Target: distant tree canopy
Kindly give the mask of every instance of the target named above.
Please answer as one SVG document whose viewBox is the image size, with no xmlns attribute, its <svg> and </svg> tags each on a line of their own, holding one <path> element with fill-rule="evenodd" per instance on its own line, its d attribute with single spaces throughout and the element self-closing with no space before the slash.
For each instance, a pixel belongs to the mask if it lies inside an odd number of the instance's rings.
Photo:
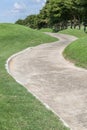
<svg viewBox="0 0 87 130">
<path fill-rule="evenodd" d="M 21 24 L 27 26 L 29 26 L 31 28 L 38 29 L 43 28 L 50 27 L 56 30 L 56 31 L 67 28 L 69 26 L 71 26 L 71 28 L 76 28 L 77 24 L 80 30 L 80 24 L 85 21 L 86 21 L 87 13 L 87 0 L 47 0 L 45 6 L 41 9 L 39 14 L 38 15 L 34 15 L 26 16 L 28 17 L 23 20 L 20 20 L 20 18 L 17 22 L 16 20 L 16 24 Z"/>
</svg>

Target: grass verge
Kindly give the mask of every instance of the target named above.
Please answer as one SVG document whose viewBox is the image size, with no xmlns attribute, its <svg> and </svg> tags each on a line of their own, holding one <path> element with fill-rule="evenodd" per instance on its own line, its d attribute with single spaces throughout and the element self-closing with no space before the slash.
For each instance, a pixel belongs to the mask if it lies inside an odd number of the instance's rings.
<svg viewBox="0 0 87 130">
<path fill-rule="evenodd" d="M 0 24 L 0 130 L 68 130 L 61 122 L 58 117 L 54 115 L 51 111 L 47 110 L 39 101 L 23 87 L 17 83 L 15 81 L 7 72 L 5 69 L 5 64 L 8 57 L 15 53 L 24 49 L 31 46 L 35 46 L 46 42 L 52 42 L 58 40 L 55 38 L 53 38 L 38 31 L 32 30 L 28 28 L 19 25 L 9 24 Z"/>
<path fill-rule="evenodd" d="M 68 29 L 66 30 L 60 31 L 60 33 L 72 35 L 78 37 L 78 40 L 77 40 L 73 42 L 65 48 L 64 53 L 63 51 L 64 57 L 68 60 L 69 60 L 75 64 L 76 65 L 80 67 L 82 67 L 86 69 L 87 69 L 87 33 L 84 33 L 83 28 L 82 30 L 74 29 Z"/>
<path fill-rule="evenodd" d="M 52 32 L 54 31 L 50 28 L 43 28 L 38 31 L 45 32 Z"/>
<path fill-rule="evenodd" d="M 59 32 L 60 33 L 72 35 L 77 37 L 80 38 L 87 36 L 87 34 L 84 32 L 83 27 L 81 30 L 77 29 L 73 29 L 69 28 L 70 29 L 66 29 Z"/>
<path fill-rule="evenodd" d="M 58 32 L 59 33 L 61 33 L 75 36 L 79 39 L 77 40 L 66 47 L 63 53 L 64 57 L 68 60 L 72 62 L 76 65 L 80 67 L 82 67 L 86 69 L 87 69 L 87 33 L 85 33 L 83 28 L 83 26 L 81 30 L 77 29 L 73 29 L 69 28 Z M 48 28 L 44 28 L 39 31 L 43 32 L 53 32 L 52 29 Z"/>
</svg>

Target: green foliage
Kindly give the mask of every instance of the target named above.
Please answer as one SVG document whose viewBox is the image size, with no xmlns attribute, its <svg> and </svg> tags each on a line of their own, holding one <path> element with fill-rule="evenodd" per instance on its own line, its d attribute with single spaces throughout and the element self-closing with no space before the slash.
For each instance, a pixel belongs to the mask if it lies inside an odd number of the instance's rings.
<svg viewBox="0 0 87 130">
<path fill-rule="evenodd" d="M 37 26 L 37 15 L 31 15 L 26 18 L 25 17 L 25 21 L 24 19 L 26 25 L 31 28 L 35 29 Z"/>
<path fill-rule="evenodd" d="M 25 25 L 24 20 L 20 19 L 16 21 L 16 24 L 24 25 L 24 23 Z"/>
<path fill-rule="evenodd" d="M 70 25 L 70 26 L 75 28 L 78 24 L 80 30 L 80 25 L 84 20 L 85 18 L 86 20 L 87 8 L 87 0 L 82 0 L 84 1 L 80 0 L 47 0 L 45 6 L 41 9 L 39 14 L 37 15 L 32 15 L 28 16 L 25 20 L 24 18 L 24 22 L 19 20 L 18 22 L 17 20 L 17 23 L 21 24 L 25 23 L 23 24 L 32 28 L 36 28 L 38 29 L 43 28 L 47 28 L 49 27 L 54 28 L 54 31 L 58 31 L 64 29 L 66 29 L 68 26 L 68 21 Z"/>
<path fill-rule="evenodd" d="M 15 82 L 13 78 L 9 75 L 5 69 L 5 65 L 7 58 L 13 54 L 26 48 L 30 46 L 33 46 L 47 42 L 56 41 L 57 39 L 51 37 L 38 31 L 33 30 L 29 28 L 24 27 L 24 26 L 9 24 L 0 24 L 0 130 L 59 130 L 68 130 L 68 128 L 65 128 L 58 118 L 52 112 L 48 110 L 33 96 L 22 86 Z"/>
</svg>

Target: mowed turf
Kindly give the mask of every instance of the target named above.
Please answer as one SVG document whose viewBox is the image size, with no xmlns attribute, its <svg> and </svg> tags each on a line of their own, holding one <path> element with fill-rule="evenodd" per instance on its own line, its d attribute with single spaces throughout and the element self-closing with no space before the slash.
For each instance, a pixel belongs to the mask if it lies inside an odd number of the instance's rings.
<svg viewBox="0 0 87 130">
<path fill-rule="evenodd" d="M 68 130 L 68 128 L 65 128 L 61 122 L 56 115 L 55 115 L 50 111 L 45 108 L 39 101 L 22 86 L 15 82 L 15 81 L 7 72 L 5 68 L 5 64 L 7 59 L 13 54 L 26 48 L 31 46 L 35 46 L 39 44 L 56 41 L 57 39 L 44 34 L 38 31 L 33 30 L 19 25 L 9 24 L 0 24 L 0 130 Z"/>
<path fill-rule="evenodd" d="M 60 33 L 72 35 L 78 37 L 78 40 L 75 41 L 66 47 L 63 53 L 65 58 L 69 60 L 75 64 L 76 65 L 80 67 L 86 68 L 87 70 L 87 33 L 84 32 L 82 28 L 81 30 L 75 29 L 68 29 L 66 30 L 60 31 Z"/>
<path fill-rule="evenodd" d="M 60 33 L 61 33 L 75 36 L 79 39 L 77 40 L 69 45 L 69 46 L 66 47 L 63 53 L 64 57 L 71 62 L 72 62 L 76 65 L 80 67 L 86 68 L 87 70 L 87 33 L 85 33 L 83 28 L 82 26 L 80 31 L 77 27 L 77 29 L 70 29 L 70 28 L 57 32 Z M 52 32 L 52 29 L 46 28 L 48 29 L 41 29 L 41 31 L 46 32 L 44 31 Z"/>
</svg>

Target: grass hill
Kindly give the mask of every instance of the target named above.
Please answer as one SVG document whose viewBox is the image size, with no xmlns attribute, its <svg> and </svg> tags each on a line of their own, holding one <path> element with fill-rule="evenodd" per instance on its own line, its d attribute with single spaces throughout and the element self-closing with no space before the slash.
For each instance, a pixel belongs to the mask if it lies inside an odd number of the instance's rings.
<svg viewBox="0 0 87 130">
<path fill-rule="evenodd" d="M 73 29 L 74 30 L 70 29 L 66 29 L 68 30 L 64 30 L 59 33 L 62 33 L 72 35 L 78 37 L 78 40 L 75 41 L 66 47 L 63 53 L 65 58 L 68 60 L 69 60 L 75 64 L 76 65 L 80 67 L 86 68 L 87 70 L 87 33 L 83 33 L 85 32 L 83 30 Z"/>
<path fill-rule="evenodd" d="M 77 40 L 69 45 L 69 46 L 66 47 L 63 53 L 64 57 L 68 60 L 72 62 L 76 65 L 80 67 L 82 67 L 86 69 L 87 69 L 87 33 L 85 33 L 83 27 L 81 30 L 75 29 L 69 29 L 71 28 L 63 30 L 57 33 L 60 33 L 67 34 L 75 36 L 79 39 Z M 44 32 L 48 31 L 46 32 L 52 32 L 52 29 L 48 28 L 44 29 L 39 30 L 41 31 Z"/>
<path fill-rule="evenodd" d="M 33 30 L 25 27 L 23 26 L 11 24 L 0 24 L 0 130 L 68 130 L 68 128 L 65 128 L 61 122 L 59 121 L 58 117 L 54 115 L 51 111 L 47 110 L 33 95 L 28 92 L 27 91 L 24 87 L 15 82 L 15 80 L 9 75 L 5 69 L 5 64 L 7 59 L 13 54 L 26 48 L 31 46 L 35 46 L 43 43 L 52 42 L 58 40 L 55 38 L 53 38 L 38 31 Z"/>
</svg>

